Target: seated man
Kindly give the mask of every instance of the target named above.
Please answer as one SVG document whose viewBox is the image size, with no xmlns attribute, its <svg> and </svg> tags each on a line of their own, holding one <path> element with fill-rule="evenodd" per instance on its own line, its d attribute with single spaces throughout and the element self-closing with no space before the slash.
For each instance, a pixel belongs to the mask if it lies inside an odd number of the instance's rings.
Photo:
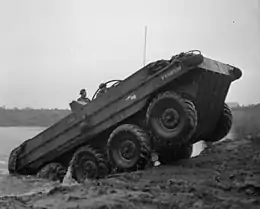
<svg viewBox="0 0 260 209">
<path fill-rule="evenodd" d="M 92 101 L 87 97 L 87 93 L 85 89 L 81 89 L 80 91 L 80 95 L 81 95 L 77 100 L 77 101 L 86 103 L 87 104 Z"/>
<path fill-rule="evenodd" d="M 99 85 L 99 89 L 100 89 L 96 97 L 97 97 L 107 92 L 108 89 L 107 88 L 106 84 L 102 83 Z"/>
<path fill-rule="evenodd" d="M 84 106 L 91 102 L 91 101 L 87 96 L 86 90 L 85 89 L 81 89 L 80 91 L 80 95 L 82 95 L 76 100 L 78 101 L 73 101 L 70 103 L 70 107 L 73 113 L 75 113 L 78 117 L 82 118 L 86 118 L 86 114 L 84 108 Z"/>
</svg>

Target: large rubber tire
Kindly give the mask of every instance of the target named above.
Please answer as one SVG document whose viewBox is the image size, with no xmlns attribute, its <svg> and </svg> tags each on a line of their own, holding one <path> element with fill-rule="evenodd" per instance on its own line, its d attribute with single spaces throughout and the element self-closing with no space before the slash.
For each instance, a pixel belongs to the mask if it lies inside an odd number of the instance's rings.
<svg viewBox="0 0 260 209">
<path fill-rule="evenodd" d="M 212 133 L 204 139 L 203 140 L 207 142 L 216 142 L 224 138 L 229 132 L 231 130 L 233 118 L 232 115 L 232 113 L 229 107 L 226 103 L 224 103 L 223 110 L 219 120 L 218 121 L 216 127 Z"/>
<path fill-rule="evenodd" d="M 150 139 L 149 135 L 141 128 L 139 126 L 130 124 L 123 124 L 116 128 L 111 134 L 108 140 L 108 144 L 107 153 L 110 163 L 115 170 L 119 172 L 132 171 L 140 169 L 144 169 L 150 161 L 151 150 Z M 130 155 L 126 152 L 130 150 Z"/>
<path fill-rule="evenodd" d="M 62 182 L 64 177 L 66 174 L 66 168 L 59 163 L 57 163 L 53 162 L 46 165 L 37 173 L 37 177 L 40 178 L 47 179 L 51 181 L 58 181 Z"/>
<path fill-rule="evenodd" d="M 99 161 L 99 178 L 103 178 L 107 176 L 109 173 L 110 175 L 111 169 L 111 165 L 110 167 L 109 160 L 107 155 L 107 151 L 106 148 L 102 150 L 102 154 L 100 151 L 99 153 L 100 154 Z"/>
<path fill-rule="evenodd" d="M 191 158 L 193 150 L 193 145 L 181 145 L 183 146 L 179 146 L 174 149 L 170 148 L 167 148 L 163 150 L 159 153 L 159 160 L 161 164 L 167 164 L 178 161 L 178 160 L 187 159 Z"/>
<path fill-rule="evenodd" d="M 103 161 L 102 155 L 90 146 L 86 146 L 79 148 L 74 154 L 70 163 L 71 173 L 72 178 L 76 180 L 79 183 L 83 183 L 85 180 L 90 179 L 97 179 L 102 175 L 103 177 L 104 173 L 103 174 L 105 168 L 106 170 L 106 165 L 104 159 Z"/>
<path fill-rule="evenodd" d="M 155 99 L 153 99 L 148 108 L 146 114 L 146 123 L 151 131 L 154 138 L 155 146 L 167 146 L 175 144 L 186 144 L 189 140 L 196 129 L 197 125 L 197 112 L 195 106 L 192 102 L 187 99 L 183 98 L 176 93 L 167 91 L 158 95 Z"/>
</svg>

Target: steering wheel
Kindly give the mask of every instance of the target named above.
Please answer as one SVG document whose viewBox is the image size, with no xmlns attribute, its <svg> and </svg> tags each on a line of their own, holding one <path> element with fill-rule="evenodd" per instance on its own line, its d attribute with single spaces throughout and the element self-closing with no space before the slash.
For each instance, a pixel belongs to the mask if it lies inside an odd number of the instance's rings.
<svg viewBox="0 0 260 209">
<path fill-rule="evenodd" d="M 105 84 L 106 86 L 111 83 L 114 83 L 109 87 L 106 88 L 111 88 L 116 86 L 123 80 L 112 80 L 108 81 L 102 84 Z M 94 100 L 101 89 L 99 87 L 94 94 L 92 98 L 92 100 Z"/>
</svg>

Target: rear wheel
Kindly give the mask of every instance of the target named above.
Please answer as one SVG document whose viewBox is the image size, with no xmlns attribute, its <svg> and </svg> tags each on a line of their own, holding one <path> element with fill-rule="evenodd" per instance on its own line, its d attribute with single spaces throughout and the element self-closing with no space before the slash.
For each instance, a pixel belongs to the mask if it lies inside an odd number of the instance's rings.
<svg viewBox="0 0 260 209">
<path fill-rule="evenodd" d="M 232 125 L 232 113 L 229 107 L 226 103 L 224 103 L 223 110 L 219 120 L 218 121 L 215 130 L 208 136 L 204 139 L 203 140 L 207 142 L 216 142 L 222 139 L 228 134 L 231 129 Z"/>
<path fill-rule="evenodd" d="M 149 163 L 150 159 L 151 149 L 150 144 L 150 140 L 149 136 L 143 129 L 136 125 L 129 124 L 125 124 L 116 128 L 111 134 L 108 140 L 108 151 L 107 149 L 109 159 L 112 166 L 118 171 L 132 171 L 138 169 L 144 169 L 147 164 Z"/>
<path fill-rule="evenodd" d="M 51 181 L 58 181 L 62 182 L 64 177 L 66 174 L 66 168 L 59 163 L 50 163 L 45 166 L 37 173 L 37 177 L 40 178 L 47 179 Z"/>
<path fill-rule="evenodd" d="M 192 102 L 184 98 L 173 92 L 165 92 L 158 95 L 150 104 L 147 110 L 146 117 L 146 123 L 155 137 L 155 146 L 167 145 L 172 144 L 182 144 L 187 143 L 190 138 L 194 132 L 197 126 L 197 114 L 195 106 Z"/>
<path fill-rule="evenodd" d="M 76 180 L 77 182 L 82 183 L 87 179 L 95 179 L 99 178 L 101 173 L 104 172 L 105 166 L 103 158 L 102 160 L 102 155 L 95 150 L 89 146 L 85 146 L 78 149 L 74 154 L 72 159 L 70 163 L 71 170 L 71 174 L 72 178 Z"/>
</svg>

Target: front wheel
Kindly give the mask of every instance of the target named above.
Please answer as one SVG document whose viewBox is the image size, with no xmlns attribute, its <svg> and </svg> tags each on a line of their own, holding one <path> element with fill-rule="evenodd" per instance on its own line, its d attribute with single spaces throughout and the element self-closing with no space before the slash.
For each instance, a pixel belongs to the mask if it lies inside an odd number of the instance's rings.
<svg viewBox="0 0 260 209">
<path fill-rule="evenodd" d="M 136 125 L 129 124 L 125 124 L 116 128 L 111 134 L 108 140 L 108 155 L 110 162 L 113 167 L 119 171 L 132 171 L 138 169 L 144 169 L 149 162 L 150 158 L 150 149 L 151 151 L 150 139 L 147 133 L 143 129 Z"/>
</svg>

